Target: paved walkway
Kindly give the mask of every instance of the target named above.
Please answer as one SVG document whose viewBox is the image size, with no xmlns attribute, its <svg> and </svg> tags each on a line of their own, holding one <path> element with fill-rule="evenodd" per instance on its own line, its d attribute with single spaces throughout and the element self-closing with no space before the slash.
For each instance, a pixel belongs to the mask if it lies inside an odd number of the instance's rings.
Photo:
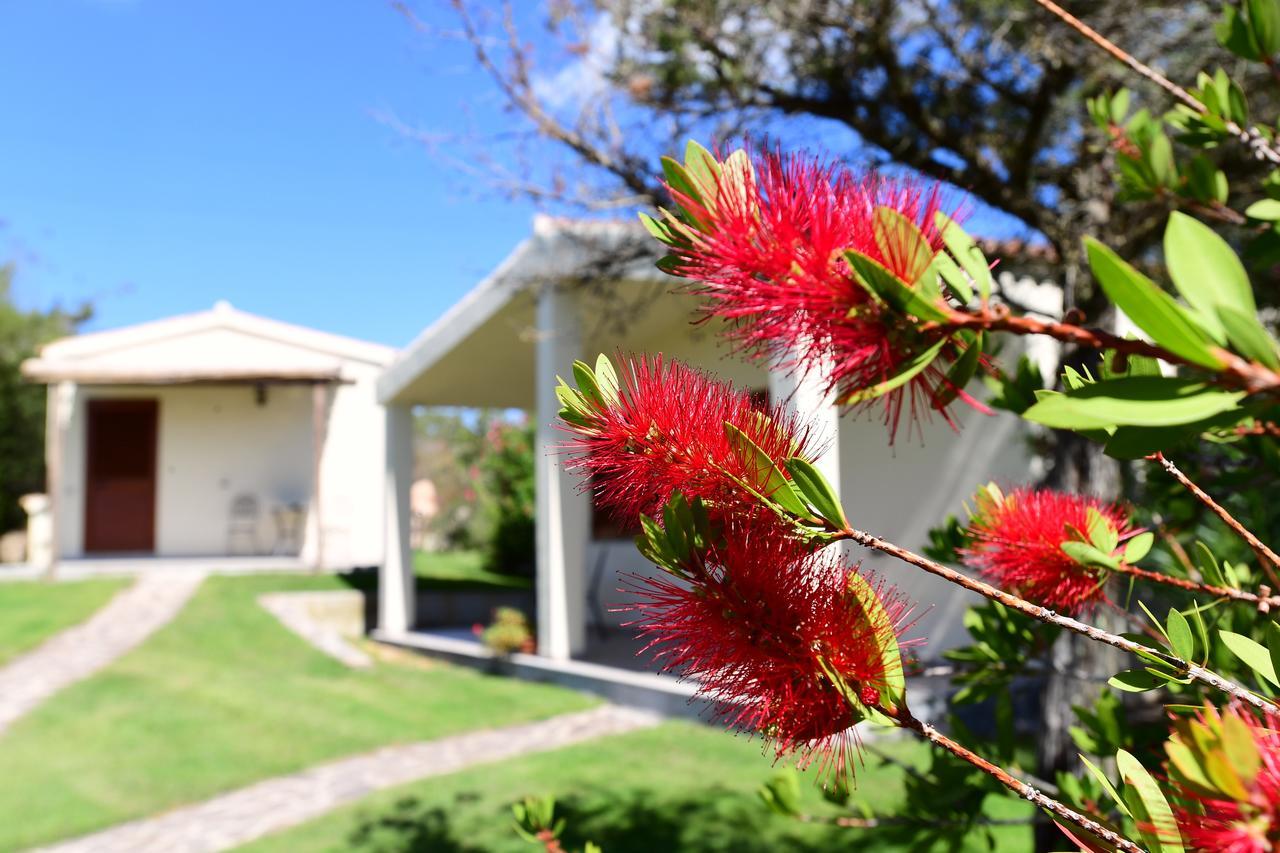
<svg viewBox="0 0 1280 853">
<path fill-rule="evenodd" d="M 363 596 L 356 590 L 322 590 L 284 593 L 270 593 L 259 596 L 258 601 L 261 606 L 276 617 L 284 626 L 323 653 L 350 667 L 365 668 L 372 666 L 373 661 L 366 653 L 349 641 L 335 623 L 346 622 L 351 635 L 362 633 L 364 614 Z"/>
<path fill-rule="evenodd" d="M 152 818 L 136 821 L 40 850 L 44 853 L 211 853 L 228 849 L 305 822 L 379 790 L 489 762 L 560 748 L 579 742 L 655 725 L 660 720 L 654 714 L 607 705 L 587 711 L 563 715 L 539 722 L 466 733 L 432 741 L 389 747 L 269 780 Z"/>
<path fill-rule="evenodd" d="M 143 575 L 129 588 L 121 592 L 87 621 L 59 633 L 35 649 L 19 657 L 0 669 L 0 734 L 4 733 L 12 723 L 64 688 L 96 672 L 139 644 L 176 615 L 204 579 L 201 573 L 183 573 L 170 576 L 155 574 Z"/>
</svg>

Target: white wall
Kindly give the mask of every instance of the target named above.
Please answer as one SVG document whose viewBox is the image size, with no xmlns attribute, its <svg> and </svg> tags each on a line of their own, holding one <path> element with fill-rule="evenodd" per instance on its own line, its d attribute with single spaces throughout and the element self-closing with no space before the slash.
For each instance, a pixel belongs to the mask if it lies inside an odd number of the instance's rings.
<svg viewBox="0 0 1280 853">
<path fill-rule="evenodd" d="M 85 472 L 85 400 L 120 396 L 158 400 L 156 553 L 162 557 L 228 554 L 228 522 L 231 500 L 239 493 L 256 494 L 263 512 L 258 525 L 259 548 L 269 551 L 276 540 L 270 511 L 273 506 L 297 502 L 309 508 L 302 557 L 309 560 L 315 556 L 315 520 L 311 508 L 313 476 L 312 388 L 305 385 L 274 385 L 267 388 L 265 405 L 257 404 L 252 385 L 155 387 L 79 387 L 76 392 L 65 444 L 58 534 L 62 557 L 82 556 Z M 335 568 L 378 564 L 382 557 L 381 483 L 384 415 L 374 396 L 374 368 L 351 383 L 338 385 L 331 394 L 322 464 L 321 494 L 326 566 Z M 247 545 L 237 537 L 235 553 L 244 551 Z"/>
</svg>

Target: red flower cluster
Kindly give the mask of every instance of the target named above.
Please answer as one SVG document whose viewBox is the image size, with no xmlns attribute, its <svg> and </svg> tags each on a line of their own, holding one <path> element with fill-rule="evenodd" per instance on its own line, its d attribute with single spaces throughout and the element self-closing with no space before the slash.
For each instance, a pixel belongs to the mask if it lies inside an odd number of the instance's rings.
<svg viewBox="0 0 1280 853">
<path fill-rule="evenodd" d="M 1098 569 L 1081 564 L 1062 550 L 1062 543 L 1080 539 L 1078 533 L 1088 530 L 1088 513 L 1091 508 L 1101 514 L 1123 540 L 1134 533 L 1126 513 L 1120 508 L 1089 497 L 1041 489 L 1019 488 L 1006 495 L 988 492 L 979 495 L 977 511 L 968 527 L 969 545 L 961 551 L 966 564 L 981 571 L 994 584 L 1044 606 L 1070 614 L 1076 614 L 1104 600 L 1103 578 Z"/>
<path fill-rule="evenodd" d="M 911 609 L 899 594 L 875 582 L 854 578 L 859 570 L 833 558 L 813 554 L 795 540 L 770 534 L 768 527 L 735 525 L 724 547 L 708 555 L 703 571 L 687 584 L 668 577 L 635 579 L 639 602 L 627 608 L 641 614 L 635 623 L 664 669 L 701 683 L 700 694 L 715 702 L 717 716 L 736 729 L 760 734 L 780 758 L 795 753 L 802 767 L 817 763 L 824 775 L 849 776 L 858 744 L 853 728 L 860 715 L 831 680 L 834 673 L 867 704 L 874 704 L 889 678 L 901 675 L 901 657 L 881 655 L 886 639 L 895 641 L 907 626 Z M 849 584 L 857 579 L 869 584 L 862 589 L 878 601 L 873 616 L 861 607 Z"/>
<path fill-rule="evenodd" d="M 876 260 L 907 285 L 915 283 L 943 242 L 934 221 L 942 205 L 939 189 L 913 180 L 893 180 L 874 173 L 857 174 L 844 167 L 801 155 L 768 151 L 752 156 L 731 157 L 722 164 L 716 188 L 694 197 L 671 186 L 672 197 L 694 224 L 671 247 L 677 275 L 697 281 L 696 290 L 711 297 L 705 313 L 730 320 L 728 335 L 749 353 L 796 366 L 829 365 L 829 385 L 843 400 L 900 373 L 902 365 L 927 345 L 913 327 L 886 311 L 853 275 L 843 253 L 851 248 Z M 935 407 L 948 416 L 937 395 L 950 387 L 941 369 L 933 365 L 885 397 L 885 419 L 893 437 L 905 407 L 911 420 Z M 877 207 L 887 207 L 918 227 L 920 232 L 876 227 Z M 918 246 L 920 233 L 928 246 Z"/>
<path fill-rule="evenodd" d="M 595 406 L 589 426 L 563 425 L 572 437 L 562 448 L 568 453 L 567 469 L 579 474 L 595 490 L 601 505 L 624 521 L 635 521 L 640 514 L 656 516 L 677 489 L 690 499 L 701 498 L 716 517 L 728 516 L 736 508 L 758 506 L 758 501 L 743 484 L 769 497 L 764 471 L 735 452 L 724 424 L 730 424 L 742 432 L 782 471 L 785 460 L 796 455 L 813 460 L 816 450 L 808 428 L 780 405 L 768 409 L 753 402 L 750 394 L 678 362 L 665 362 L 660 356 L 621 359 L 620 391 L 614 404 Z"/>
<path fill-rule="evenodd" d="M 1172 767 L 1181 801 L 1175 804 L 1175 815 L 1184 844 L 1195 853 L 1264 853 L 1280 848 L 1280 716 L 1269 714 L 1262 720 L 1242 707 L 1231 707 L 1219 712 L 1208 706 L 1194 722 L 1188 720 L 1180 729 L 1199 728 L 1199 743 L 1193 747 L 1184 740 L 1182 752 Z M 1201 782 L 1194 782 L 1178 772 L 1179 762 L 1198 762 L 1193 756 L 1195 750 L 1215 746 L 1218 753 L 1211 775 L 1200 772 Z M 1234 727 L 1244 743 L 1231 748 L 1220 746 L 1225 740 L 1222 734 L 1226 727 Z"/>
</svg>

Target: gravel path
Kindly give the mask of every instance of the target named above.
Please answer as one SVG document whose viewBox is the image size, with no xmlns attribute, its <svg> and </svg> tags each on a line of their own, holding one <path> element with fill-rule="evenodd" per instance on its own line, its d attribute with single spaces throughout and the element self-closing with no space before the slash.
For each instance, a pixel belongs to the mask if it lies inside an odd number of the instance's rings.
<svg viewBox="0 0 1280 853">
<path fill-rule="evenodd" d="M 655 725 L 660 718 L 646 712 L 607 705 L 587 711 L 562 715 L 538 722 L 471 732 L 435 740 L 385 748 L 311 768 L 296 774 L 274 778 L 151 818 L 123 824 L 104 831 L 40 850 L 44 853 L 209 853 L 226 850 L 305 822 L 382 789 L 465 769 L 471 766 L 554 749 L 584 741 Z"/>
<path fill-rule="evenodd" d="M 138 645 L 154 632 L 169 622 L 182 608 L 203 580 L 203 573 L 177 573 L 170 575 L 145 573 L 129 588 L 119 593 L 105 606 L 84 622 L 57 634 L 35 649 L 15 659 L 0 669 L 0 735 L 16 721 L 62 689 L 96 672 Z"/>
</svg>

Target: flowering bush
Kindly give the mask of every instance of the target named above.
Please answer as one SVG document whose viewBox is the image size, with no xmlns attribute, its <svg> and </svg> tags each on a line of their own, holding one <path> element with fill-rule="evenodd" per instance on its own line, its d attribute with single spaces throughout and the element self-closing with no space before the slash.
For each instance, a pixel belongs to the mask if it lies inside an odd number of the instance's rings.
<svg viewBox="0 0 1280 853">
<path fill-rule="evenodd" d="M 805 423 L 695 369 L 652 355 L 574 364 L 574 383 L 559 386 L 568 465 L 611 511 L 642 522 L 637 547 L 666 575 L 634 583 L 635 624 L 660 667 L 694 679 L 728 726 L 760 736 L 776 755 L 818 767 L 824 784 L 843 791 L 857 767 L 856 724 L 893 726 L 922 736 L 952 761 L 1044 811 L 1082 851 L 1272 850 L 1280 841 L 1280 778 L 1276 774 L 1280 631 L 1269 612 L 1280 603 L 1280 556 L 1166 456 L 1195 451 L 1256 455 L 1267 483 L 1274 478 L 1280 422 L 1280 347 L 1260 317 L 1248 273 L 1231 245 L 1196 217 L 1175 210 L 1166 225 L 1164 258 L 1176 297 L 1096 239 L 1084 246 L 1095 282 L 1145 337 L 1122 337 L 1070 316 L 1057 319 L 1017 312 L 1001 297 L 990 262 L 934 187 L 852 171 L 805 154 L 741 150 L 720 157 L 692 142 L 682 161 L 662 161 L 673 207 L 642 219 L 669 252 L 659 266 L 705 298 L 704 312 L 746 356 L 821 378 L 846 409 L 880 404 L 890 438 L 934 412 L 946 419 L 957 401 L 991 412 L 968 387 L 983 376 L 991 403 L 1041 427 L 1076 432 L 1120 460 L 1148 460 L 1152 477 L 1170 476 L 1199 508 L 1221 520 L 1255 556 L 1257 566 L 1222 558 L 1204 541 L 1183 543 L 1174 527 L 1134 522 L 1139 508 L 1028 486 L 979 488 L 968 522 L 941 531 L 939 541 L 980 578 L 858 529 L 814 464 L 820 454 Z M 959 701 L 998 697 L 997 712 L 1008 716 L 1011 679 L 1034 670 L 1052 639 L 1065 630 L 1120 650 L 1133 662 L 1109 681 L 1119 693 L 1155 692 L 1169 702 L 1161 733 L 1129 722 L 1115 693 L 1078 712 L 1082 772 L 1035 785 L 1017 770 L 1010 740 L 944 732 L 910 710 L 912 603 L 826 549 L 845 540 L 878 551 L 987 598 L 966 620 L 975 645 L 952 652 Z M 1128 96 L 1120 93 L 1090 103 L 1132 191 L 1139 177 L 1197 214 L 1227 211 L 1228 197 L 1201 153 L 1180 173 L 1163 127 L 1146 113 L 1124 123 Z M 1188 94 L 1143 65 L 1139 70 L 1184 101 L 1165 122 L 1192 151 L 1238 142 L 1265 162 L 1280 163 L 1270 130 L 1251 126 L 1231 80 L 1221 73 Z M 996 336 L 1047 336 L 1093 357 L 1063 371 L 1058 388 L 1043 388 L 1033 364 L 1006 371 L 996 359 Z M 1266 61 L 1280 48 L 1280 2 L 1251 0 L 1223 21 L 1224 45 L 1247 59 Z M 1104 606 L 1138 622 L 1135 633 L 1115 633 L 1087 621 Z M 977 800 L 946 813 L 947 821 L 977 828 L 987 788 L 976 784 Z M 780 781 L 761 793 L 772 809 L 806 819 Z M 1253 204 L 1241 219 L 1280 223 L 1279 200 Z M 923 825 L 939 813 L 922 782 L 911 803 Z M 1103 45 L 1106 40 L 1046 0 L 1042 4 Z M 1212 206 L 1199 196 L 1206 174 L 1215 194 Z M 957 778 L 935 764 L 938 788 Z M 1280 200 L 1280 171 L 1265 186 Z M 1164 618 L 1152 612 L 1155 602 L 1172 604 Z"/>
</svg>

